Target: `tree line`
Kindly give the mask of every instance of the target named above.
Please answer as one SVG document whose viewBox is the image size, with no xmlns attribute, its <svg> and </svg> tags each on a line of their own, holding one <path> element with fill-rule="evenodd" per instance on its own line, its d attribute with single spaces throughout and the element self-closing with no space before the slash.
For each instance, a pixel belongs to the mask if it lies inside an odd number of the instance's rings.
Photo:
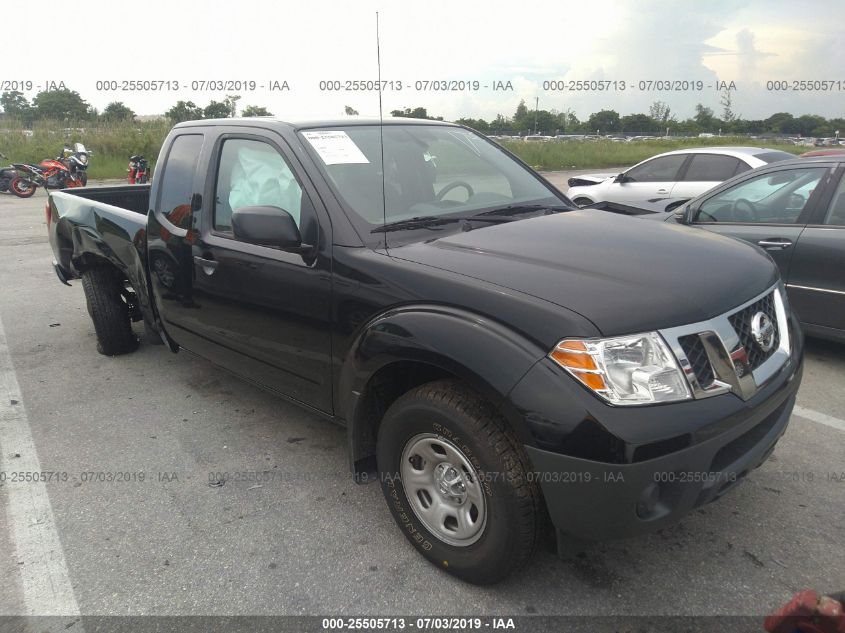
<svg viewBox="0 0 845 633">
<path fill-rule="evenodd" d="M 845 131 L 845 118 L 828 119 L 818 115 L 802 115 L 797 117 L 787 112 L 776 113 L 765 119 L 755 120 L 745 119 L 733 113 L 731 96 L 728 92 L 722 98 L 722 114 L 717 117 L 712 109 L 700 103 L 695 106 L 694 115 L 686 119 L 679 119 L 664 102 L 656 101 L 650 106 L 648 113 L 621 115 L 615 110 L 606 109 L 591 114 L 581 121 L 571 109 L 563 112 L 555 110 L 529 109 L 522 99 L 511 117 L 500 114 L 489 121 L 481 118 L 460 118 L 454 121 L 487 134 L 518 135 L 538 134 L 543 135 L 593 134 L 606 135 L 618 134 L 637 135 L 694 135 L 705 133 L 728 135 L 735 134 L 764 134 L 815 137 L 831 137 Z M 425 107 L 391 111 L 392 116 L 436 119 L 442 121 L 442 117 L 429 116 Z"/>
<path fill-rule="evenodd" d="M 700 103 L 696 105 L 692 116 L 681 120 L 664 102 L 654 101 L 647 112 L 622 115 L 611 109 L 604 109 L 581 119 L 570 109 L 562 110 L 529 109 L 524 100 L 520 101 L 512 116 L 499 115 L 489 120 L 463 117 L 455 121 L 487 134 L 520 135 L 532 134 L 553 135 L 579 134 L 678 135 L 696 135 L 701 133 L 797 135 L 815 137 L 829 137 L 845 131 L 845 119 L 808 114 L 796 116 L 786 112 L 780 112 L 759 120 L 746 119 L 734 112 L 731 93 L 725 90 L 720 99 L 721 111 L 718 116 L 712 109 Z M 136 120 L 136 113 L 122 102 L 111 102 L 101 112 L 91 106 L 75 91 L 62 89 L 39 92 L 30 102 L 20 91 L 8 91 L 0 94 L 0 107 L 4 116 L 18 120 L 29 127 L 37 120 L 66 121 L 76 123 L 91 121 L 117 122 Z M 274 116 L 265 107 L 253 105 L 238 109 L 239 95 L 227 95 L 222 101 L 213 100 L 204 107 L 190 101 L 180 100 L 163 114 L 172 122 L 240 116 Z M 390 111 L 392 116 L 443 120 L 442 116 L 431 116 L 423 106 Z M 359 114 L 351 106 L 345 106 L 344 113 L 348 115 Z"/>
<path fill-rule="evenodd" d="M 30 102 L 20 91 L 7 91 L 0 95 L 0 106 L 3 116 L 21 121 L 24 125 L 31 126 L 33 122 L 41 120 L 56 121 L 66 121 L 70 123 L 95 122 L 99 121 L 110 122 L 134 121 L 138 115 L 121 101 L 110 102 L 101 112 L 88 104 L 78 92 L 65 89 L 38 92 Z M 238 112 L 239 95 L 227 95 L 223 101 L 212 101 L 204 107 L 199 106 L 192 101 L 179 101 L 163 114 L 175 124 L 181 121 L 239 116 L 274 116 L 266 108 L 254 105 L 248 105 Z"/>
</svg>

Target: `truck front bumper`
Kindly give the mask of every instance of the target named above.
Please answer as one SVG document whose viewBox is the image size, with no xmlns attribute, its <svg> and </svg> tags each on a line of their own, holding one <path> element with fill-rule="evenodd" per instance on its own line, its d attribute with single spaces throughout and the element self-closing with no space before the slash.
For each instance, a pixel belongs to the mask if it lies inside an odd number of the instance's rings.
<svg viewBox="0 0 845 633">
<path fill-rule="evenodd" d="M 549 361 L 540 361 L 511 393 L 511 401 L 519 408 L 536 441 L 525 446 L 561 544 L 567 537 L 589 541 L 625 538 L 673 524 L 694 508 L 718 499 L 767 459 L 788 425 L 803 371 L 803 338 L 798 331 L 789 361 L 749 402 L 731 394 L 673 404 L 643 407 L 609 407 L 580 387 L 570 388 L 571 381 Z M 529 410 L 525 404 L 533 398 L 535 407 Z M 538 392 L 547 394 L 537 403 Z"/>
</svg>

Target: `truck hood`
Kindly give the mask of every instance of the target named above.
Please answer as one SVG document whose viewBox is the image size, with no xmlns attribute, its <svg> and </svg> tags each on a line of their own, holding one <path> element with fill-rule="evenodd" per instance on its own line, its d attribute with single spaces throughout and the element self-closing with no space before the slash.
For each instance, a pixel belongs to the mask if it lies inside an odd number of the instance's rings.
<svg viewBox="0 0 845 633">
<path fill-rule="evenodd" d="M 593 322 L 605 336 L 655 330 L 702 321 L 723 313 L 756 296 L 778 280 L 777 268 L 765 252 L 745 243 L 692 227 L 650 222 L 594 210 L 572 211 L 495 225 L 390 249 L 391 256 L 457 273 L 540 298 L 576 312 Z"/>
</svg>

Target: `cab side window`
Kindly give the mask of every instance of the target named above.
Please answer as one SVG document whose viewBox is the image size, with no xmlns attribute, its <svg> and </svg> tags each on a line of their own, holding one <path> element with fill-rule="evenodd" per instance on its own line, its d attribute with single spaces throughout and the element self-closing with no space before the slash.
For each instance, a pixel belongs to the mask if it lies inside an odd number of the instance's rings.
<svg viewBox="0 0 845 633">
<path fill-rule="evenodd" d="M 214 231 L 232 234 L 232 213 L 241 207 L 260 206 L 278 207 L 291 214 L 301 231 L 303 217 L 303 191 L 283 156 L 271 144 L 251 139 L 226 139 L 222 145 L 218 167 L 213 218 Z"/>
<path fill-rule="evenodd" d="M 656 158 L 640 165 L 630 170 L 625 174 L 627 182 L 670 182 L 676 180 L 678 171 L 687 158 L 686 154 L 673 155 Z"/>
</svg>

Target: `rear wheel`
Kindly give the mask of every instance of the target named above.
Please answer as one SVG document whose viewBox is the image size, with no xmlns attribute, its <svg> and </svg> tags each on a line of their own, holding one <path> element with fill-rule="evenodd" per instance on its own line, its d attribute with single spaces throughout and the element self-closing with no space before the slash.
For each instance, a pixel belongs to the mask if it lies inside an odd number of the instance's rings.
<svg viewBox="0 0 845 633">
<path fill-rule="evenodd" d="M 10 183 L 9 187 L 13 194 L 21 198 L 28 198 L 35 194 L 36 186 L 29 181 L 19 177 L 15 177 Z"/>
<path fill-rule="evenodd" d="M 399 527 L 414 547 L 432 563 L 466 581 L 478 584 L 492 584 L 504 578 L 527 561 L 535 548 L 540 528 L 540 492 L 529 473 L 528 462 L 519 440 L 489 403 L 461 385 L 451 381 L 438 381 L 417 387 L 401 397 L 389 408 L 379 429 L 377 455 L 381 485 L 389 507 Z"/>
<path fill-rule="evenodd" d="M 82 275 L 82 283 L 88 310 L 94 325 L 97 338 L 97 351 L 104 355 L 115 356 L 131 352 L 138 348 L 138 337 L 132 332 L 129 306 L 122 297 L 122 283 L 117 270 L 107 266 L 101 266 L 87 269 Z"/>
</svg>

